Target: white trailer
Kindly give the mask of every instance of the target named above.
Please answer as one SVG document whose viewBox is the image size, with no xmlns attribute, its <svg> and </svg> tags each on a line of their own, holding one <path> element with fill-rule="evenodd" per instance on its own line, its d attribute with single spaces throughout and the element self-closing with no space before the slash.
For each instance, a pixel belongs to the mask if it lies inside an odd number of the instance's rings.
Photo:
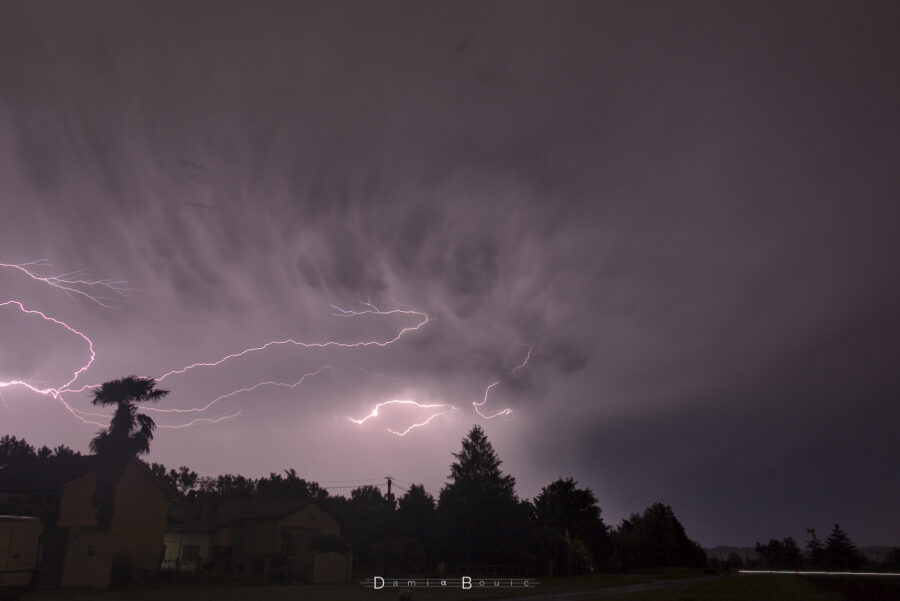
<svg viewBox="0 0 900 601">
<path fill-rule="evenodd" d="M 0 599 L 16 598 L 22 593 L 35 585 L 39 558 L 42 527 L 39 518 L 27 516 L 10 516 L 0 515 Z"/>
</svg>

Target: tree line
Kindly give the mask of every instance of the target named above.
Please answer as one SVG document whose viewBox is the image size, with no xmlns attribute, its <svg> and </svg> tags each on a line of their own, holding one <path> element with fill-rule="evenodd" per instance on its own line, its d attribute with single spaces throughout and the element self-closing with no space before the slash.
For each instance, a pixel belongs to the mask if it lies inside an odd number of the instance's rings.
<svg viewBox="0 0 900 601">
<path fill-rule="evenodd" d="M 572 478 L 561 477 L 544 487 L 533 500 L 520 500 L 515 491 L 515 479 L 501 470 L 502 463 L 482 429 L 476 425 L 469 431 L 451 465 L 448 483 L 434 496 L 423 485 L 395 486 L 404 494 L 384 493 L 378 486 L 365 485 L 352 489 L 349 496 L 332 495 L 317 483 L 300 477 L 294 469 L 254 479 L 233 473 L 203 478 L 185 465 L 173 470 L 155 462 L 146 466 L 186 503 L 207 503 L 225 499 L 278 498 L 310 499 L 320 504 L 341 524 L 343 541 L 352 547 L 357 568 L 419 572 L 435 570 L 440 562 L 449 570 L 481 566 L 538 574 L 574 574 L 600 570 L 627 570 L 664 566 L 705 567 L 707 558 L 698 544 L 690 540 L 670 507 L 659 503 L 627 518 L 617 529 L 605 525 L 595 494 Z M 66 447 L 36 449 L 23 440 L 8 435 L 0 438 L 0 465 L 26 457 L 49 461 L 81 454 Z M 318 540 L 316 544 L 335 547 L 335 541 Z M 97 496 L 98 517 L 103 514 L 102 499 Z"/>
<path fill-rule="evenodd" d="M 804 570 L 820 570 L 833 571 L 871 569 L 879 567 L 892 568 L 900 568 L 900 548 L 895 548 L 888 552 L 881 566 L 861 553 L 848 535 L 839 524 L 835 524 L 829 535 L 823 542 L 818 536 L 815 528 L 807 528 L 808 540 L 803 551 L 793 537 L 786 537 L 780 540 L 771 538 L 767 544 L 755 543 L 756 559 L 746 561 L 733 551 L 725 561 L 714 560 L 710 563 L 715 567 L 725 567 L 731 569 L 749 568 L 793 571 Z"/>
<path fill-rule="evenodd" d="M 442 563 L 447 567 L 486 566 L 537 574 L 575 574 L 598 570 L 624 571 L 664 566 L 707 567 L 707 556 L 701 547 L 689 538 L 670 506 L 658 503 L 630 516 L 613 529 L 604 522 L 596 495 L 571 477 L 560 477 L 543 488 L 533 500 L 520 499 L 515 491 L 515 477 L 501 472 L 502 463 L 481 427 L 472 426 L 458 453 L 454 453 L 448 480 L 435 497 L 420 484 L 411 484 L 400 497 L 369 484 L 352 489 L 349 497 L 331 494 L 317 483 L 301 478 L 294 469 L 253 479 L 235 473 L 203 478 L 185 465 L 173 470 L 154 462 L 146 466 L 187 504 L 239 498 L 279 498 L 310 499 L 322 505 L 341 525 L 343 542 L 352 546 L 356 567 L 428 572 Z M 100 527 L 109 526 L 114 509 L 112 501 L 115 487 L 127 461 L 148 454 L 156 426 L 151 417 L 139 412 L 138 403 L 159 401 L 168 391 L 157 389 L 153 379 L 131 376 L 106 383 L 94 390 L 92 404 L 114 408 L 109 427 L 99 431 L 90 443 L 90 451 L 100 459 L 94 502 Z M 0 465 L 28 457 L 43 461 L 58 461 L 81 454 L 65 446 L 34 448 L 25 441 L 8 435 L 0 438 Z M 823 548 L 811 531 L 810 565 L 852 565 L 852 544 L 841 531 L 831 535 Z M 791 538 L 756 546 L 761 559 L 773 567 L 798 565 L 796 544 Z M 333 547 L 335 541 L 321 543 Z"/>
</svg>

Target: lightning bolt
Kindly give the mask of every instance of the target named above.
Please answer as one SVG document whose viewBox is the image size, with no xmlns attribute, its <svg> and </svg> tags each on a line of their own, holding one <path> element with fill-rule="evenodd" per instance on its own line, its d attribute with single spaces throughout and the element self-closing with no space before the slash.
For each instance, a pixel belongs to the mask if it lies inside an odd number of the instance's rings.
<svg viewBox="0 0 900 601">
<path fill-rule="evenodd" d="M 229 415 L 225 415 L 215 418 L 197 418 L 183 424 L 171 425 L 158 425 L 159 428 L 174 429 L 181 429 L 201 424 L 214 424 L 219 422 L 236 418 L 244 414 L 239 410 Z"/>
<path fill-rule="evenodd" d="M 303 375 L 297 382 L 290 383 L 271 381 L 260 382 L 249 387 L 241 388 L 219 396 L 201 407 L 184 409 L 174 408 L 145 407 L 144 410 L 161 413 L 187 413 L 202 412 L 207 410 L 220 401 L 245 392 L 251 392 L 264 386 L 270 386 L 287 388 L 291 389 L 295 388 L 305 381 L 306 378 L 315 376 L 326 370 L 333 370 L 335 366 L 327 365 L 321 367 L 314 371 Z"/>
<path fill-rule="evenodd" d="M 344 317 L 352 317 L 369 314 L 382 316 L 397 315 L 412 315 L 418 317 L 418 322 L 413 326 L 404 327 L 392 338 L 385 340 L 374 340 L 349 343 L 336 341 L 314 342 L 306 342 L 290 339 L 269 341 L 259 346 L 249 348 L 224 356 L 217 360 L 209 362 L 197 362 L 178 369 L 172 370 L 156 378 L 158 382 L 174 375 L 182 374 L 190 370 L 200 367 L 216 367 L 230 360 L 267 349 L 274 346 L 287 345 L 292 345 L 304 348 L 314 348 L 318 349 L 331 347 L 344 348 L 386 347 L 398 341 L 407 333 L 417 331 L 430 321 L 428 315 L 420 311 L 398 309 L 382 311 L 373 307 L 364 311 L 355 311 L 343 309 L 332 305 L 332 309 L 337 312 L 332 315 Z"/>
<path fill-rule="evenodd" d="M 0 381 L 0 389 L 12 386 L 22 386 L 38 394 L 43 395 L 57 396 L 60 392 L 65 390 L 77 380 L 79 376 L 93 364 L 95 357 L 92 341 L 83 333 L 62 321 L 49 316 L 40 311 L 26 308 L 20 301 L 10 300 L 0 302 L 0 307 L 9 306 L 18 307 L 19 311 L 25 314 L 38 316 L 45 321 L 58 325 L 84 340 L 87 345 L 89 353 L 89 358 L 87 362 L 75 370 L 71 378 L 65 383 L 58 387 L 39 388 L 22 380 Z"/>
<path fill-rule="evenodd" d="M 439 416 L 452 412 L 458 412 L 458 409 L 452 405 L 440 403 L 422 403 L 412 400 L 403 400 L 393 399 L 393 400 L 381 402 L 376 404 L 370 413 L 361 418 L 346 417 L 345 419 L 358 425 L 362 425 L 368 420 L 379 416 L 379 411 L 382 407 L 397 405 L 410 406 L 427 409 L 443 409 L 440 411 L 433 413 L 424 421 L 420 423 L 414 423 L 401 432 L 396 431 L 389 428 L 384 428 L 389 432 L 401 437 L 405 436 L 412 430 L 426 425 Z"/>
<path fill-rule="evenodd" d="M 418 330 L 430 321 L 426 313 L 409 308 L 381 310 L 368 300 L 360 300 L 363 310 L 351 310 L 331 304 L 332 316 L 350 318 L 368 315 L 383 316 L 412 316 L 416 318 L 414 325 L 403 327 L 393 336 L 385 339 L 344 342 L 331 340 L 322 342 L 306 342 L 293 339 L 275 340 L 226 355 L 213 361 L 193 363 L 165 373 L 153 379 L 159 382 L 171 376 L 182 374 L 199 367 L 217 367 L 230 360 L 277 346 L 291 345 L 309 349 L 385 347 L 395 343 L 407 334 Z M 40 275 L 33 268 L 49 266 L 45 259 L 18 264 L 0 263 L 0 267 L 18 271 L 32 280 L 62 291 L 71 298 L 82 297 L 103 308 L 115 309 L 121 306 L 112 302 L 126 297 L 132 290 L 125 281 L 84 279 L 82 270 L 50 276 Z M 79 393 L 101 386 L 97 383 L 73 387 L 79 377 L 91 367 L 96 357 L 92 342 L 87 335 L 66 323 L 37 310 L 26 308 L 19 300 L 0 301 L 0 307 L 9 306 L 17 307 L 22 314 L 33 315 L 64 328 L 85 341 L 89 352 L 89 359 L 75 371 L 68 381 L 58 387 L 40 387 L 22 380 L 0 381 L 0 391 L 6 387 L 21 386 L 38 394 L 56 399 L 70 414 L 83 423 L 103 427 L 107 424 L 90 418 L 110 419 L 111 415 L 76 409 L 63 397 L 63 393 Z M 149 412 L 181 414 L 205 412 L 223 400 L 264 387 L 296 388 L 308 378 L 335 368 L 330 365 L 325 365 L 312 372 L 304 374 L 295 382 L 264 381 L 220 395 L 204 405 L 193 408 L 169 408 L 147 407 L 142 409 Z M 158 425 L 159 428 L 179 429 L 201 424 L 213 424 L 243 416 L 242 410 L 213 418 L 200 417 L 181 424 Z M 458 410 L 448 405 L 417 404 L 427 408 L 445 407 L 444 411 L 433 414 L 424 422 L 413 424 L 403 432 L 390 431 L 401 436 L 418 427 L 423 426 L 448 409 Z"/>
<path fill-rule="evenodd" d="M 411 430 L 424 426 L 431 422 L 434 419 L 440 416 L 445 414 L 447 412 L 440 412 L 432 415 L 424 421 L 419 423 L 415 423 L 411 425 L 401 432 L 399 432 L 389 428 L 386 428 L 387 431 L 397 436 L 402 437 L 406 436 Z M 459 411 L 455 408 L 453 408 L 453 411 Z"/>
<path fill-rule="evenodd" d="M 342 348 L 384 348 L 397 342 L 407 335 L 417 331 L 431 321 L 426 313 L 411 308 L 379 309 L 369 299 L 360 300 L 361 310 L 348 309 L 331 304 L 332 316 L 340 318 L 356 318 L 364 316 L 400 316 L 416 318 L 414 323 L 403 327 L 392 336 L 386 338 L 347 342 L 332 340 L 317 342 L 302 341 L 293 338 L 274 340 L 222 356 L 215 360 L 192 363 L 169 371 L 155 378 L 156 382 L 200 368 L 215 368 L 229 361 L 275 347 L 289 345 L 307 349 Z M 19 300 L 0 301 L 0 307 L 12 307 L 29 316 L 35 316 L 62 328 L 83 340 L 87 347 L 89 358 L 74 371 L 68 381 L 58 386 L 40 386 L 18 379 L 0 381 L 0 393 L 5 388 L 19 386 L 38 394 L 56 399 L 71 415 L 83 423 L 103 427 L 107 424 L 91 418 L 101 418 L 108 421 L 111 415 L 77 409 L 63 397 L 63 393 L 79 393 L 99 387 L 99 383 L 75 388 L 75 382 L 93 365 L 96 355 L 91 339 L 75 327 L 35 309 L 28 308 Z M 32 280 L 62 291 L 71 298 L 82 297 L 103 308 L 116 309 L 132 289 L 123 281 L 84 278 L 82 270 L 50 276 L 40 275 L 34 269 L 50 266 L 46 260 L 41 259 L 27 263 L 13 264 L 0 263 L 0 267 L 18 271 Z M 224 400 L 265 387 L 296 388 L 307 379 L 336 368 L 331 365 L 324 365 L 292 382 L 270 380 L 258 382 L 220 395 L 203 405 L 191 408 L 170 408 L 144 407 L 143 411 L 167 414 L 186 414 L 206 412 Z M 413 423 L 402 430 L 384 429 L 400 438 L 414 430 L 425 426 L 441 416 L 460 411 L 454 405 L 443 403 L 423 403 L 412 400 L 393 399 L 376 404 L 368 414 L 360 418 L 345 417 L 348 421 L 360 425 L 380 415 L 380 409 L 395 405 L 432 411 L 425 420 Z M 492 414 L 484 414 L 481 409 L 487 403 L 491 391 L 507 378 L 528 365 L 533 349 L 529 346 L 525 358 L 505 375 L 486 386 L 481 402 L 472 402 L 476 414 L 485 419 L 511 415 L 513 409 L 507 408 Z M 245 415 L 240 409 L 235 412 L 217 417 L 198 417 L 184 423 L 159 425 L 160 428 L 180 429 L 202 424 L 213 424 Z"/>
<path fill-rule="evenodd" d="M 92 341 L 87 335 L 72 326 L 41 311 L 24 307 L 22 302 L 15 300 L 0 301 L 0 307 L 16 307 L 24 315 L 36 315 L 45 321 L 59 326 L 83 340 L 87 347 L 89 356 L 87 361 L 74 371 L 71 378 L 60 386 L 40 387 L 20 379 L 0 381 L 0 390 L 13 386 L 21 387 L 43 396 L 47 396 L 57 401 L 74 417 L 83 423 L 102 427 L 107 424 L 89 419 L 84 416 L 110 418 L 105 414 L 93 413 L 76 409 L 63 397 L 63 393 L 71 391 L 71 387 L 79 377 L 91 367 L 96 357 Z M 105 308 L 116 308 L 106 302 L 106 298 L 93 293 L 99 287 L 123 296 L 130 290 L 124 281 L 72 279 L 81 271 L 53 276 L 40 276 L 27 268 L 48 265 L 46 260 L 42 259 L 22 264 L 10 264 L 0 263 L 0 267 L 10 268 L 23 273 L 31 279 L 63 291 L 71 298 L 75 295 L 83 297 Z"/>
<path fill-rule="evenodd" d="M 488 385 L 484 392 L 483 398 L 481 402 L 473 401 L 473 406 L 477 414 L 484 419 L 491 419 L 502 416 L 509 416 L 512 412 L 512 408 L 506 408 L 496 413 L 489 415 L 482 413 L 481 408 L 487 403 L 490 391 L 501 383 L 509 376 L 524 368 L 528 363 L 531 357 L 532 351 L 532 347 L 528 345 L 528 350 L 526 356 L 522 362 L 511 369 L 507 376 L 502 377 Z"/>
<path fill-rule="evenodd" d="M 73 389 L 72 387 L 79 377 L 91 367 L 96 357 L 93 342 L 86 334 L 72 326 L 41 311 L 28 308 L 20 301 L 14 300 L 0 301 L 0 307 L 14 307 L 26 315 L 35 315 L 46 321 L 54 324 L 81 338 L 87 346 L 89 357 L 87 361 L 74 371 L 71 378 L 60 386 L 41 387 L 20 379 L 0 381 L 0 390 L 11 387 L 21 387 L 43 396 L 47 396 L 57 401 L 74 417 L 82 423 L 104 427 L 108 424 L 110 414 L 98 413 L 76 409 L 64 398 L 63 393 L 80 392 L 97 386 L 91 385 Z M 99 291 L 114 294 L 116 299 L 122 299 L 135 289 L 127 287 L 127 282 L 110 280 L 91 280 L 79 277 L 83 270 L 50 276 L 41 276 L 30 268 L 49 266 L 48 262 L 42 258 L 38 260 L 19 264 L 0 263 L 0 268 L 8 268 L 24 274 L 30 279 L 62 291 L 71 298 L 79 296 L 107 309 L 116 309 L 122 305 L 111 303 L 112 298 L 102 295 Z M 172 426 L 162 425 L 158 427 L 179 428 L 200 423 L 215 423 L 238 416 L 238 413 L 217 418 L 200 418 L 184 424 Z M 92 417 L 105 418 L 106 423 L 90 419 Z"/>
<path fill-rule="evenodd" d="M 136 290 L 128 287 L 126 281 L 73 279 L 84 273 L 84 269 L 52 276 L 39 276 L 28 267 L 45 267 L 50 265 L 46 259 L 39 259 L 34 261 L 18 264 L 10 264 L 0 263 L 0 268 L 8 268 L 20 271 L 33 280 L 41 282 L 64 292 L 70 297 L 80 296 L 102 307 L 110 309 L 120 308 L 122 304 L 109 304 L 113 301 L 120 301 Z M 113 297 L 102 296 L 97 294 L 98 289 L 113 294 Z"/>
</svg>

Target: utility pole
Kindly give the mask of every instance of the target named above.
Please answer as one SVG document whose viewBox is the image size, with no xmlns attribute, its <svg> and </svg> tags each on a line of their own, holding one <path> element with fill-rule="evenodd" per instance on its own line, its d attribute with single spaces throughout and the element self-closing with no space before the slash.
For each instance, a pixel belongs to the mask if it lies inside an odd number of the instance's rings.
<svg viewBox="0 0 900 601">
<path fill-rule="evenodd" d="M 387 489 L 386 498 L 388 502 L 388 514 L 386 528 L 385 553 L 384 557 L 385 571 L 385 576 L 389 576 L 390 558 L 391 527 L 394 508 L 393 497 L 391 490 L 393 476 L 385 476 L 387 484 Z"/>
</svg>

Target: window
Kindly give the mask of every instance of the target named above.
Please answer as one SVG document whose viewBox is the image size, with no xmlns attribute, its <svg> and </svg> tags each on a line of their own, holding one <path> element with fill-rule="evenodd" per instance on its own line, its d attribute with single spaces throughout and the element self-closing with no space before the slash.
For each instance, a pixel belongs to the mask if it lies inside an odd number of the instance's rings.
<svg viewBox="0 0 900 601">
<path fill-rule="evenodd" d="M 199 560 L 199 555 L 200 545 L 184 545 L 182 548 L 182 561 L 187 562 L 195 562 Z"/>
</svg>

